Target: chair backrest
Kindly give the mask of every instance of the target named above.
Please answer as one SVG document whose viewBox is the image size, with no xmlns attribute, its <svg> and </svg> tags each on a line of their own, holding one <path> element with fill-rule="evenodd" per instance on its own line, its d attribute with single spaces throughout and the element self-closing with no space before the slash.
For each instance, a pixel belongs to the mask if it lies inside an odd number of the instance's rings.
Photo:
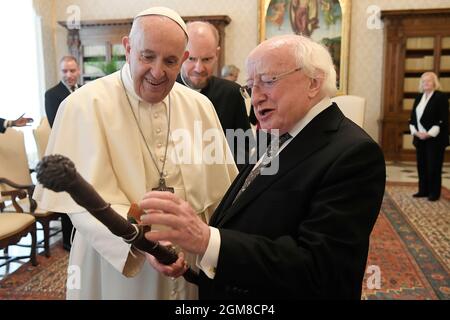
<svg viewBox="0 0 450 320">
<path fill-rule="evenodd" d="M 6 178 L 18 184 L 31 185 L 32 181 L 29 169 L 28 160 L 25 148 L 24 137 L 23 132 L 10 128 L 3 134 L 0 134 L 0 177 Z M 4 185 L 0 185 L 0 191 L 5 191 L 13 189 Z"/>
<path fill-rule="evenodd" d="M 337 96 L 330 99 L 337 104 L 345 116 L 357 124 L 362 128 L 364 124 L 364 117 L 365 111 L 366 99 L 362 97 L 351 95 L 343 95 L 341 96 Z"/>
<path fill-rule="evenodd" d="M 46 148 L 48 143 L 49 137 L 51 130 L 48 120 L 46 117 L 42 118 L 40 123 L 38 127 L 32 131 L 35 139 L 39 160 L 41 160 L 45 153 Z"/>
</svg>

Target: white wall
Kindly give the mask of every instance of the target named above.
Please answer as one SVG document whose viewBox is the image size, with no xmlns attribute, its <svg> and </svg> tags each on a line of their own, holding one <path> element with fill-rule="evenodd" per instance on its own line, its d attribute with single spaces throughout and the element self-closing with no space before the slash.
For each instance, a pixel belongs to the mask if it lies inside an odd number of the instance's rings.
<svg viewBox="0 0 450 320">
<path fill-rule="evenodd" d="M 41 16 L 43 45 L 44 66 L 45 72 L 45 88 L 48 89 L 53 86 L 59 81 L 57 72 L 56 63 L 57 59 L 55 47 L 55 32 L 56 28 L 55 23 L 54 8 L 55 0 L 33 0 L 34 8 L 38 16 Z M 64 45 L 66 42 L 64 39 Z"/>
</svg>

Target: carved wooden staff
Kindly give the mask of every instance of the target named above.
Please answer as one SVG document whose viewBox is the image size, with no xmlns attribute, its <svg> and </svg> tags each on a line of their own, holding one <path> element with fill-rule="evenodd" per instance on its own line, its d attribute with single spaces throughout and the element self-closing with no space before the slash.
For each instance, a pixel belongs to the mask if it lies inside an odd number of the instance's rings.
<svg viewBox="0 0 450 320">
<path fill-rule="evenodd" d="M 56 192 L 60 192 L 65 191 L 72 197 L 75 202 L 84 208 L 103 224 L 115 235 L 123 238 L 125 242 L 132 244 L 137 249 L 147 252 L 152 255 L 161 263 L 167 265 L 174 263 L 178 259 L 178 255 L 172 246 L 164 246 L 156 242 L 148 240 L 144 237 L 145 232 L 149 231 L 150 227 L 131 223 L 126 220 L 111 208 L 110 204 L 105 202 L 92 186 L 76 171 L 74 163 L 69 159 L 61 155 L 50 155 L 44 157 L 38 164 L 36 168 L 37 176 L 38 181 L 46 188 Z M 198 284 L 198 274 L 189 267 L 183 276 L 188 282 Z"/>
</svg>

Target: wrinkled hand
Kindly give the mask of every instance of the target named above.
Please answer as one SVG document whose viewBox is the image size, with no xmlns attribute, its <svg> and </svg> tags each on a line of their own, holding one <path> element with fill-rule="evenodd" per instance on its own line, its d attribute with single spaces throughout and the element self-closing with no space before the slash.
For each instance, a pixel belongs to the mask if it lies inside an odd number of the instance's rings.
<svg viewBox="0 0 450 320">
<path fill-rule="evenodd" d="M 425 140 L 431 137 L 428 133 L 421 132 L 417 132 L 416 135 L 419 139 L 424 140 Z"/>
<path fill-rule="evenodd" d="M 170 229 L 166 230 L 152 231 L 146 233 L 145 236 L 148 240 L 155 241 L 168 241 L 179 246 L 185 251 L 196 254 L 202 254 L 206 251 L 210 235 L 210 231 L 208 225 L 201 220 L 189 204 L 189 203 L 179 198 L 170 192 L 153 191 L 146 194 L 140 204 L 141 209 L 145 210 L 147 213 L 141 216 L 141 223 L 150 225 L 155 224 L 168 226 Z"/>
<path fill-rule="evenodd" d="M 147 253 L 145 253 L 147 260 L 154 269 L 168 277 L 178 278 L 184 274 L 188 268 L 188 265 L 184 258 L 184 253 L 180 251 L 178 260 L 177 261 L 170 265 L 165 265 L 158 262 L 154 256 Z"/>
<path fill-rule="evenodd" d="M 29 123 L 30 123 L 34 121 L 32 118 L 26 118 L 22 116 L 17 119 L 12 121 L 12 126 L 19 127 L 26 126 L 28 122 Z"/>
</svg>

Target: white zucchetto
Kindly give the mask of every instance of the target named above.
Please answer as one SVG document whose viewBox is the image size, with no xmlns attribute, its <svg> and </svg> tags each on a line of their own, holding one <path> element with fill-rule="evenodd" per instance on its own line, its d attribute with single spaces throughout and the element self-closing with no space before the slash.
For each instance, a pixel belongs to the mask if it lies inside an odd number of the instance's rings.
<svg viewBox="0 0 450 320">
<path fill-rule="evenodd" d="M 163 16 L 167 17 L 177 23 L 182 29 L 186 35 L 186 37 L 188 37 L 187 32 L 187 28 L 185 23 L 179 14 L 173 10 L 169 8 L 165 7 L 152 7 L 138 13 L 134 18 L 135 19 L 139 17 L 151 15 L 156 15 Z"/>
</svg>

